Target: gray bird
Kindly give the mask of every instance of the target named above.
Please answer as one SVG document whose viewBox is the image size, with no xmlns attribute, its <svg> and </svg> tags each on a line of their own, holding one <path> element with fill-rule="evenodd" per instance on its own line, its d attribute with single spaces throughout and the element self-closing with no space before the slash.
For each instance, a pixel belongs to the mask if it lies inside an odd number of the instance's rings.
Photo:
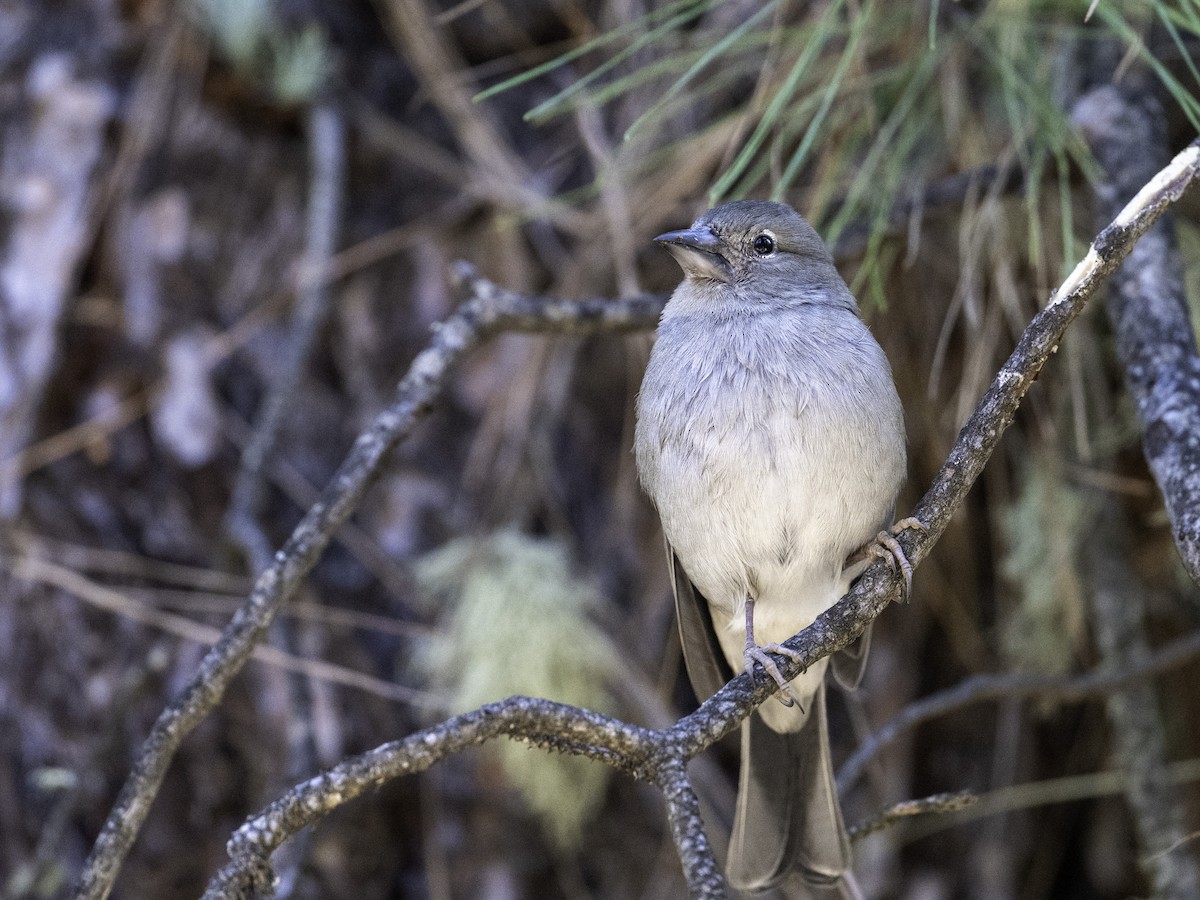
<svg viewBox="0 0 1200 900">
<path fill-rule="evenodd" d="M 878 539 L 898 551 L 885 534 L 907 463 L 902 409 L 885 354 L 859 317 L 858 306 L 816 231 L 787 204 L 738 200 L 702 214 L 690 228 L 656 237 L 677 260 L 686 276 L 665 307 L 637 402 L 635 453 L 641 483 L 658 510 L 667 542 L 681 638 L 690 679 L 702 700 L 757 660 L 782 686 L 781 702 L 769 701 L 743 724 L 738 799 L 726 873 L 734 887 L 755 892 L 777 885 L 794 871 L 813 885 L 835 885 L 850 866 L 850 851 L 833 778 L 824 690 L 825 659 L 787 685 L 768 654 L 841 598 Z M 834 659 L 834 675 L 853 686 L 860 679 L 866 640 L 857 656 Z"/>
</svg>

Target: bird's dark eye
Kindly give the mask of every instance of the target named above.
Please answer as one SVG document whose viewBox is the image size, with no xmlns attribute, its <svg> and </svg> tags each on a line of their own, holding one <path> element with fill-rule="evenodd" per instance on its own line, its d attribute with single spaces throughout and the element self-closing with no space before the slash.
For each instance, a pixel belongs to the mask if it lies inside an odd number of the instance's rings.
<svg viewBox="0 0 1200 900">
<path fill-rule="evenodd" d="M 755 252 L 761 256 L 767 256 L 774 252 L 776 246 L 773 238 L 766 234 L 761 234 L 754 239 L 752 246 Z"/>
</svg>

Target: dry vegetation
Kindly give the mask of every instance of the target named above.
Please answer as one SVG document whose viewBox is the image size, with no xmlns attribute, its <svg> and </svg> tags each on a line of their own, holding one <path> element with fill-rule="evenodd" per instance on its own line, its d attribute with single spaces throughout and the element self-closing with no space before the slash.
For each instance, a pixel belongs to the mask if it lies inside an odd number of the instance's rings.
<svg viewBox="0 0 1200 900">
<path fill-rule="evenodd" d="M 265 23 L 233 18 L 262 5 L 218 0 L 15 0 L 0 7 L 0 516 L 0 896 L 66 897 L 156 716 L 185 683 L 265 566 L 456 302 L 450 271 L 463 258 L 504 288 L 558 297 L 624 297 L 670 290 L 679 272 L 648 239 L 689 221 L 715 191 L 786 197 L 829 235 L 893 364 L 908 418 L 911 466 L 902 512 L 926 489 L 964 420 L 1025 326 L 1092 236 L 1092 162 L 1067 117 L 1087 87 L 1112 80 L 1163 96 L 1163 157 L 1195 137 L 1188 24 L 1156 13 L 1081 25 L 1087 4 L 918 3 L 910 20 L 878 3 L 797 3 L 757 4 L 671 5 L 695 15 L 646 44 L 663 17 L 478 103 L 472 96 L 644 15 L 641 3 L 279 0 Z M 454 368 L 434 410 L 401 445 L 218 707 L 183 743 L 113 892 L 116 897 L 195 897 L 223 862 L 229 833 L 287 787 L 341 759 L 511 692 L 551 697 L 657 726 L 695 705 L 682 671 L 657 520 L 637 487 L 630 448 L 632 405 L 651 337 L 500 335 Z M 1146 465 L 1109 325 L 1097 307 L 1075 323 L 970 498 L 917 574 L 913 602 L 880 618 L 864 689 L 833 701 L 835 753 L 842 759 L 917 699 L 984 673 L 1075 674 L 1109 658 L 1091 604 L 1106 592 L 1143 611 L 1151 649 L 1200 628 L 1200 594 L 1179 562 L 1161 499 Z M 1115 898 L 1150 892 L 1138 830 L 1113 773 L 1122 757 L 1102 691 L 1058 700 L 1026 690 L 929 718 L 881 748 L 845 789 L 850 822 L 907 799 L 968 789 L 984 796 L 968 813 L 924 816 L 861 840 L 859 874 L 870 897 Z M 674 898 L 686 890 L 657 792 L 597 764 L 499 744 L 470 751 L 346 806 L 279 854 L 280 897 Z M 1186 834 L 1200 826 L 1198 662 L 1185 659 L 1150 682 Z M 694 763 L 695 787 L 712 822 L 730 819 L 734 745 Z M 1186 201 L 1176 221 L 1191 283 L 1200 242 Z M 781 109 L 797 49 L 829 30 Z M 703 52 L 729 33 L 744 37 L 712 66 Z M 580 79 L 627 49 L 629 55 L 582 91 Z"/>
</svg>

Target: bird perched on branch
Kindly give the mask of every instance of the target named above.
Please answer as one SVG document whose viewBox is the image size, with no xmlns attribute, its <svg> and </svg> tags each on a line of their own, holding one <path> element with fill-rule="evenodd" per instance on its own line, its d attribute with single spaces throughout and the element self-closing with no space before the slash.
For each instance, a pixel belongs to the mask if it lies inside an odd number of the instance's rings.
<svg viewBox="0 0 1200 900">
<path fill-rule="evenodd" d="M 866 563 L 864 549 L 885 545 L 909 575 L 906 559 L 886 531 L 906 468 L 904 420 L 887 357 L 862 321 L 855 300 L 816 231 L 788 205 L 763 201 L 738 201 L 715 207 L 688 228 L 655 238 L 673 254 L 686 276 L 665 307 L 637 403 L 635 454 L 641 482 L 659 512 L 672 566 L 680 631 L 690 680 L 703 700 L 735 674 L 758 663 L 781 685 L 780 703 L 770 699 L 742 725 L 742 754 L 737 806 L 727 868 L 729 880 L 741 890 L 767 890 L 795 871 L 813 885 L 835 885 L 850 866 L 850 852 L 833 776 L 826 717 L 825 658 L 788 683 L 770 655 L 839 599 Z M 833 668 L 840 681 L 858 684 L 867 635 L 857 656 L 836 657 Z"/>
</svg>

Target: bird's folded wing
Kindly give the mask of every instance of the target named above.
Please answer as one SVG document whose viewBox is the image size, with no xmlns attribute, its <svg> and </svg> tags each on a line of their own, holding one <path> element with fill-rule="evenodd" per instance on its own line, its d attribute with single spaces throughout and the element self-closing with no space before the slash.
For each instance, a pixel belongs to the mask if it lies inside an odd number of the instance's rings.
<svg viewBox="0 0 1200 900">
<path fill-rule="evenodd" d="M 873 622 L 866 627 L 858 640 L 844 649 L 833 654 L 831 658 L 831 670 L 836 683 L 845 690 L 852 691 L 857 689 L 863 678 L 871 643 Z M 852 570 L 856 572 L 855 577 L 864 569 L 871 558 L 865 554 Z M 886 515 L 879 529 L 884 530 L 894 518 L 894 506 Z M 862 553 L 874 542 L 869 542 L 856 553 Z"/>
<path fill-rule="evenodd" d="M 851 691 L 856 690 L 862 681 L 870 648 L 873 623 L 868 625 L 857 641 L 832 655 L 830 669 L 837 684 L 845 690 Z"/>
<path fill-rule="evenodd" d="M 668 542 L 666 548 L 670 568 L 680 636 L 688 675 L 698 699 L 702 702 L 729 681 L 733 674 L 725 660 L 717 639 L 707 601 L 695 588 Z"/>
</svg>

